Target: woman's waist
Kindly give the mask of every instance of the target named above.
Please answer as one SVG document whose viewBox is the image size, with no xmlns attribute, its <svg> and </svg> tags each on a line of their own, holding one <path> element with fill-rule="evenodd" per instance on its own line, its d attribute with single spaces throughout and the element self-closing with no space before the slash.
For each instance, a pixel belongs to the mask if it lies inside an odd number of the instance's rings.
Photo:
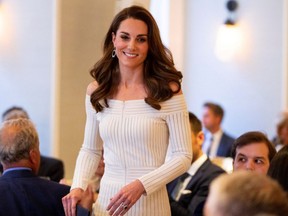
<svg viewBox="0 0 288 216">
<path fill-rule="evenodd" d="M 154 166 L 138 167 L 127 167 L 117 166 L 105 165 L 105 171 L 104 173 L 105 177 L 111 180 L 113 179 L 119 181 L 123 181 L 125 182 L 134 180 L 158 168 Z"/>
</svg>

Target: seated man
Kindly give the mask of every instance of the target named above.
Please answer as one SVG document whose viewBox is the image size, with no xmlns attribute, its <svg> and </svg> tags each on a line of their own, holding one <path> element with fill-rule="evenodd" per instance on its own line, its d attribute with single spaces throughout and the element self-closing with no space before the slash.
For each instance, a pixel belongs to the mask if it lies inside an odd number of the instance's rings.
<svg viewBox="0 0 288 216">
<path fill-rule="evenodd" d="M 191 128 L 193 155 L 192 165 L 186 173 L 179 177 L 174 180 L 167 185 L 167 190 L 168 190 L 172 216 L 184 216 L 191 215 L 195 216 L 199 215 L 203 215 L 203 207 L 205 202 L 208 195 L 208 190 L 210 182 L 216 177 L 221 174 L 226 172 L 224 170 L 217 166 L 213 164 L 209 159 L 206 154 L 203 154 L 202 149 L 202 144 L 204 140 L 204 135 L 202 131 L 202 126 L 200 120 L 193 114 L 189 112 L 189 119 Z"/>
<path fill-rule="evenodd" d="M 209 158 L 220 157 L 231 157 L 231 150 L 233 143 L 235 139 L 226 133 L 222 128 L 222 123 L 224 116 L 224 109 L 219 105 L 214 103 L 208 102 L 203 105 L 203 120 L 202 118 L 203 125 L 205 129 L 205 139 L 202 148 L 203 152 L 207 154 Z"/>
<path fill-rule="evenodd" d="M 218 177 L 211 183 L 208 197 L 204 208 L 205 216 L 276 216 L 281 216 L 288 215 L 288 200 L 286 194 L 278 183 L 265 175 L 254 172 L 239 171 L 231 174 L 224 174 Z"/>
<path fill-rule="evenodd" d="M 40 163 L 39 138 L 35 127 L 29 119 L 21 118 L 4 121 L 0 128 L 0 160 L 3 166 L 4 170 L 3 174 L 0 178 L 0 215 L 11 215 L 15 216 L 30 215 L 65 216 L 61 198 L 69 193 L 70 187 L 38 177 L 36 175 L 38 171 Z"/>
<path fill-rule="evenodd" d="M 46 178 L 50 180 L 58 182 L 63 178 L 64 178 L 64 165 L 62 161 L 58 159 L 41 155 L 40 162 L 40 167 L 38 173 L 39 176 Z M 14 106 L 6 110 L 2 115 L 2 121 L 19 118 L 25 118 L 29 119 L 29 115 L 28 114 L 23 108 Z M 0 173 L 4 172 L 3 171 L 3 168 L 0 164 Z"/>
<path fill-rule="evenodd" d="M 260 173 L 267 174 L 270 164 L 272 159 L 276 153 L 275 147 L 273 145 L 269 140 L 263 133 L 255 131 L 245 133 L 236 139 L 232 147 L 233 169 L 234 171 L 241 170 L 245 170 L 254 171 Z"/>
</svg>

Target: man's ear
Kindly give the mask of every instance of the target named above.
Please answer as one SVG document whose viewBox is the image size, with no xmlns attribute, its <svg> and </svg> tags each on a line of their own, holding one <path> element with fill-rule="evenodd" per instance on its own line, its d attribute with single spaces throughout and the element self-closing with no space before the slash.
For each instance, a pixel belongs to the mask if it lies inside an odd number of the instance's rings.
<svg viewBox="0 0 288 216">
<path fill-rule="evenodd" d="M 31 149 L 29 153 L 31 163 L 33 164 L 37 164 L 39 159 L 38 160 L 39 155 L 39 151 L 38 153 L 37 149 Z"/>
<path fill-rule="evenodd" d="M 200 146 L 202 149 L 202 144 L 204 143 L 205 136 L 203 132 L 204 131 L 200 131 L 197 135 L 196 140 L 197 138 L 197 144 L 198 142 L 201 146 Z"/>
</svg>

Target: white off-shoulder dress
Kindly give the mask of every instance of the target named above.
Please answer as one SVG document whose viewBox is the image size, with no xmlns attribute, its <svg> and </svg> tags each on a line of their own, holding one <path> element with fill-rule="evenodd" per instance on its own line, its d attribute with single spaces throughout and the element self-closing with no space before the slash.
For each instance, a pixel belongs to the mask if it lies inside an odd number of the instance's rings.
<svg viewBox="0 0 288 216">
<path fill-rule="evenodd" d="M 142 183 L 146 192 L 130 209 L 126 214 L 129 216 L 167 216 L 171 215 L 168 197 L 166 189 L 166 184 L 183 173 L 190 167 L 192 158 L 191 135 L 187 108 L 185 100 L 183 95 L 177 95 L 166 101 L 161 103 L 161 109 L 157 110 L 146 104 L 144 100 L 130 100 L 126 101 L 114 100 L 108 100 L 109 107 L 100 112 L 96 113 L 90 102 L 90 98 L 87 94 L 86 99 L 86 114 L 87 116 L 85 130 L 84 141 L 78 156 L 73 181 L 72 188 L 81 188 L 85 189 L 90 179 L 97 168 L 101 156 L 102 148 L 104 149 L 105 172 L 100 185 L 100 192 L 93 209 L 94 215 L 100 216 L 109 215 L 106 210 L 111 198 L 124 186 L 138 178 Z M 169 144 L 170 159 L 164 162 Z"/>
</svg>

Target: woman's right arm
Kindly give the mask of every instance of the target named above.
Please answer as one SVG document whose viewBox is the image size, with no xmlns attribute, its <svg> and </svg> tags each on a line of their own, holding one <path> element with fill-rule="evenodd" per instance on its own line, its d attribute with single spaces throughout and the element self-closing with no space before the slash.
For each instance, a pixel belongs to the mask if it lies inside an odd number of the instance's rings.
<svg viewBox="0 0 288 216">
<path fill-rule="evenodd" d="M 96 112 L 92 105 L 90 101 L 90 96 L 97 87 L 97 82 L 93 82 L 88 85 L 86 97 L 85 101 L 86 115 L 86 119 L 84 139 L 83 143 L 77 158 L 71 190 L 69 194 L 62 198 L 62 202 L 64 207 L 65 213 L 68 216 L 76 216 L 76 205 L 81 199 L 83 191 L 85 191 L 88 185 L 90 180 L 96 171 L 100 160 L 102 155 L 102 140 L 99 134 L 99 123 L 97 119 Z"/>
</svg>

